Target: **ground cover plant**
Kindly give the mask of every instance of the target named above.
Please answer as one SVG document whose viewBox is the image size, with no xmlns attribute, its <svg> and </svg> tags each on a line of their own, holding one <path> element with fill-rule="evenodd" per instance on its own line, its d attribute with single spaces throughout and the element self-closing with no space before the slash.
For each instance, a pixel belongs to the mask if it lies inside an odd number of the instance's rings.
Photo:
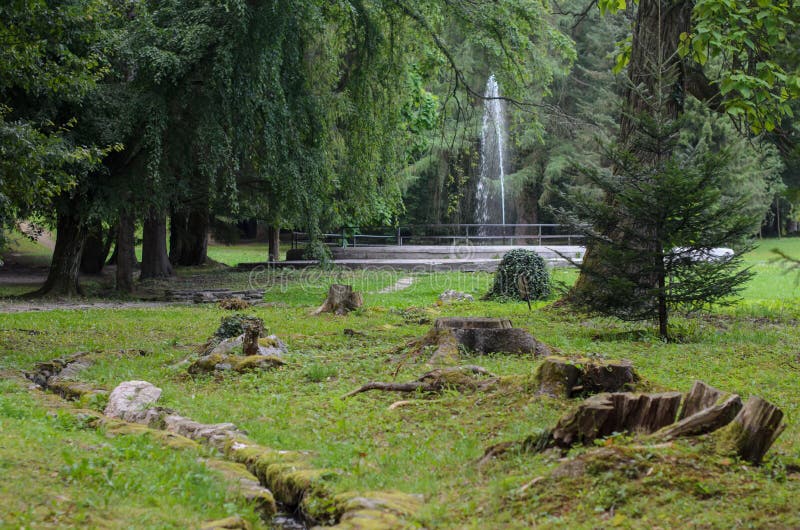
<svg viewBox="0 0 800 530">
<path fill-rule="evenodd" d="M 19 373 L 42 361 L 79 351 L 96 351 L 97 362 L 79 376 L 82 380 L 111 389 L 124 380 L 145 379 L 163 388 L 161 403 L 201 422 L 231 421 L 245 429 L 252 440 L 275 449 L 308 449 L 319 467 L 339 470 L 336 491 L 393 489 L 425 495 L 425 506 L 411 523 L 426 528 L 641 528 L 689 526 L 712 528 L 793 528 L 800 525 L 795 500 L 800 492 L 800 441 L 797 376 L 800 369 L 799 288 L 769 251 L 775 245 L 796 256 L 800 240 L 765 241 L 745 258 L 756 274 L 738 304 L 703 315 L 675 315 L 676 342 L 659 341 L 651 326 L 577 314 L 550 305 L 556 297 L 534 303 L 530 313 L 524 303 L 488 301 L 437 303 L 438 295 L 449 288 L 472 294 L 476 300 L 491 287 L 492 276 L 485 273 L 413 274 L 414 282 L 403 291 L 377 293 L 409 274 L 403 272 L 315 270 L 277 273 L 198 270 L 178 281 L 203 281 L 242 289 L 254 278 L 265 291 L 265 303 L 245 312 L 263 319 L 267 328 L 288 343 L 287 365 L 273 371 L 190 377 L 186 365 L 229 313 L 213 304 L 32 311 L 0 314 L 0 420 L 3 432 L 0 456 L 4 479 L 2 525 L 125 526 L 132 516 L 153 527 L 185 526 L 248 510 L 232 502 L 191 455 L 173 456 L 146 440 L 107 438 L 63 414 L 47 415 L 48 406 L 19 384 Z M 559 453 L 536 455 L 515 451 L 482 460 L 487 446 L 523 439 L 550 425 L 578 402 L 534 395 L 532 380 L 539 361 L 527 356 L 491 355 L 464 359 L 508 380 L 508 384 L 492 392 L 401 396 L 370 392 L 344 400 L 342 396 L 371 380 L 411 381 L 426 371 L 424 354 L 399 364 L 396 348 L 426 333 L 437 316 L 504 316 L 563 353 L 633 361 L 648 390 L 687 390 L 696 378 L 743 396 L 759 395 L 783 409 L 788 426 L 759 468 L 712 453 L 703 440 L 659 446 L 621 435 L 602 441 L 602 448 L 574 449 L 569 456 L 581 464 L 565 468 Z M 364 294 L 365 305 L 347 316 L 310 316 L 333 282 L 349 284 Z M 133 484 L 161 484 L 166 490 L 130 492 L 124 501 L 113 491 L 124 476 Z M 576 272 L 558 268 L 553 281 L 571 284 Z M 42 446 L 65 449 L 42 456 Z M 397 400 L 410 400 L 406 406 L 388 409 Z M 179 478 L 195 474 L 199 486 Z"/>
</svg>

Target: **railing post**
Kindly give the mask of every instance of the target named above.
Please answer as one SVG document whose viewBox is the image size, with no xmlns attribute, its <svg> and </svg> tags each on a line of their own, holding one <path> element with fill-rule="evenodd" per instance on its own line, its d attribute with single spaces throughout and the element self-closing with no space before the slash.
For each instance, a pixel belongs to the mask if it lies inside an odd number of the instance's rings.
<svg viewBox="0 0 800 530">
<path fill-rule="evenodd" d="M 543 225 L 539 224 L 538 229 L 538 245 L 541 246 L 542 246 L 542 226 Z"/>
<path fill-rule="evenodd" d="M 402 246 L 402 241 L 401 228 L 399 225 L 397 228 L 397 244 L 398 246 Z"/>
</svg>

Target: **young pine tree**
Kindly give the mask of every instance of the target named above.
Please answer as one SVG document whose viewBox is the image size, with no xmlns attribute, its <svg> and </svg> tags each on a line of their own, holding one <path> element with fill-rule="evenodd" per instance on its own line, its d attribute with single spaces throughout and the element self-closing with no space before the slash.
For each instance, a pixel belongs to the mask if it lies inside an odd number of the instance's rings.
<svg viewBox="0 0 800 530">
<path fill-rule="evenodd" d="M 588 310 L 632 321 L 653 319 L 658 321 L 660 336 L 669 339 L 668 317 L 672 309 L 696 310 L 728 301 L 751 276 L 751 272 L 741 267 L 740 256 L 747 248 L 747 239 L 757 228 L 762 213 L 755 215 L 747 207 L 748 195 L 723 189 L 730 156 L 724 149 L 715 151 L 704 144 L 691 146 L 679 145 L 678 138 L 683 123 L 681 119 L 666 118 L 667 113 L 651 112 L 662 104 L 658 94 L 648 99 L 650 111 L 630 116 L 632 131 L 624 146 L 614 144 L 604 150 L 614 170 L 604 170 L 582 167 L 576 170 L 594 185 L 595 190 L 577 189 L 562 195 L 569 206 L 558 211 L 560 218 L 587 237 L 587 245 L 595 255 L 581 266 L 581 274 L 587 276 L 593 288 L 573 293 L 572 301 Z M 715 257 L 711 250 L 719 247 L 732 247 L 738 250 L 732 256 Z"/>
</svg>

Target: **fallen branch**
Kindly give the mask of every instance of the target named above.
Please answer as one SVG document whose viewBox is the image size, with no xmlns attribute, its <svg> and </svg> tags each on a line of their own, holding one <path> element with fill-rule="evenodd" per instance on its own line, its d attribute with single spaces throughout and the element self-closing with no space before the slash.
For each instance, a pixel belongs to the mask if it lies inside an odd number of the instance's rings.
<svg viewBox="0 0 800 530">
<path fill-rule="evenodd" d="M 427 372 L 414 381 L 403 383 L 379 382 L 370 382 L 343 396 L 344 399 L 372 390 L 377 390 L 393 392 L 412 392 L 419 391 L 429 393 L 435 393 L 450 388 L 461 391 L 472 390 L 482 390 L 497 382 L 498 378 L 482 367 L 475 365 L 468 365 L 458 367 L 438 369 Z M 470 376 L 477 375 L 489 377 L 481 380 Z"/>
</svg>

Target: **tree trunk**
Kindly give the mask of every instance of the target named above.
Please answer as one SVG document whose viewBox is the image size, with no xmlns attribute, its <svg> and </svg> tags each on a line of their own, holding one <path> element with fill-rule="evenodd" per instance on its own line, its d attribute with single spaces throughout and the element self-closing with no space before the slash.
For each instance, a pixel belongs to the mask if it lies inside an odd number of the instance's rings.
<svg viewBox="0 0 800 530">
<path fill-rule="evenodd" d="M 76 200 L 69 200 L 67 212 L 58 212 L 57 223 L 57 237 L 48 276 L 43 286 L 31 295 L 36 296 L 43 295 L 74 296 L 82 294 L 78 281 L 79 271 L 84 244 L 86 237 L 86 232 L 77 210 Z"/>
<path fill-rule="evenodd" d="M 329 289 L 328 296 L 323 304 L 313 314 L 318 315 L 326 312 L 330 312 L 339 315 L 345 315 L 363 305 L 363 298 L 361 294 L 353 291 L 352 286 L 337 284 L 332 284 Z"/>
<path fill-rule="evenodd" d="M 268 230 L 269 232 L 269 249 L 268 260 L 276 262 L 280 260 L 280 227 L 275 225 L 271 225 Z"/>
<path fill-rule="evenodd" d="M 101 223 L 98 223 L 89 229 L 84 246 L 80 267 L 80 272 L 86 274 L 97 274 L 101 273 L 105 264 L 110 251 L 111 245 L 116 234 L 116 227 L 111 227 L 108 231 L 104 231 Z"/>
<path fill-rule="evenodd" d="M 141 269 L 140 280 L 155 278 L 162 278 L 171 276 L 174 273 L 167 254 L 166 215 L 162 212 L 151 209 L 144 221 L 143 234 L 142 257 L 142 265 Z"/>
<path fill-rule="evenodd" d="M 116 259 L 117 268 L 116 271 L 116 291 L 128 293 L 133 292 L 133 271 L 136 260 L 134 244 L 134 235 L 135 225 L 133 215 L 121 209 L 117 226 Z"/>
<path fill-rule="evenodd" d="M 205 264 L 207 259 L 208 234 L 210 229 L 208 206 L 204 202 L 188 211 L 189 214 L 174 210 L 171 216 L 170 237 L 170 246 L 169 261 L 176 266 L 197 266 Z"/>
<path fill-rule="evenodd" d="M 169 257 L 170 263 L 174 266 L 178 266 L 180 262 L 184 259 L 185 246 L 188 238 L 186 233 L 188 224 L 187 215 L 183 211 L 176 209 L 172 209 L 170 217 Z"/>
<path fill-rule="evenodd" d="M 639 0 L 634 28 L 630 60 L 627 71 L 628 79 L 623 113 L 620 120 L 620 143 L 625 146 L 643 163 L 656 162 L 649 146 L 637 145 L 634 134 L 637 115 L 654 112 L 646 96 L 661 96 L 667 93 L 671 94 L 661 107 L 662 119 L 674 119 L 682 112 L 686 89 L 686 81 L 682 62 L 677 52 L 681 33 L 690 33 L 693 2 L 686 0 Z M 582 272 L 568 296 L 569 300 L 580 302 L 583 293 L 594 291 L 593 279 L 587 274 Z M 588 245 L 582 261 L 585 269 L 602 267 L 598 256 L 592 245 Z M 661 84 L 669 80 L 669 75 L 677 75 L 670 88 Z M 613 203 L 613 196 L 608 200 Z"/>
</svg>

